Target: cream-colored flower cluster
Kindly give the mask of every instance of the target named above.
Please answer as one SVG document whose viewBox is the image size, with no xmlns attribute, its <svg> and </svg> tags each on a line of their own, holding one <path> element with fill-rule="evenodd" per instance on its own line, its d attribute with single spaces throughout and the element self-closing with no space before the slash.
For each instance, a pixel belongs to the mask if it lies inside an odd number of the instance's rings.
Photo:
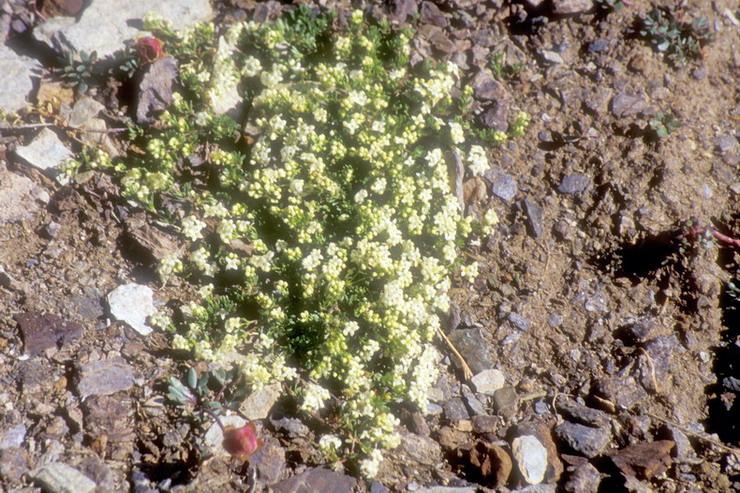
<svg viewBox="0 0 740 493">
<path fill-rule="evenodd" d="M 448 156 L 452 150 L 462 155 L 472 174 L 482 174 L 489 168 L 485 149 L 472 136 L 469 121 L 455 109 L 451 95 L 458 80 L 457 65 L 442 62 L 411 70 L 408 66 L 410 33 L 367 21 L 360 11 L 352 14 L 346 31 L 329 43 L 329 20 L 301 7 L 302 23 L 238 24 L 218 38 L 212 28 L 201 27 L 181 36 L 175 52 L 183 56 L 182 82 L 199 97 L 178 96 L 148 136 L 147 156 L 120 170 L 124 194 L 153 210 L 161 210 L 165 195 L 187 202 L 185 214 L 171 216 L 190 245 L 185 253 L 165 256 L 158 269 L 162 278 L 181 273 L 207 283 L 201 291 L 202 301 L 182 307 L 185 323 L 173 336 L 174 347 L 191 350 L 198 357 L 226 364 L 237 364 L 254 388 L 293 379 L 303 412 L 320 413 L 329 403 L 340 408 L 338 428 L 318 442 L 328 457 L 349 456 L 366 476 L 376 475 L 385 450 L 399 445 L 392 405 L 404 401 L 425 408 L 427 391 L 436 378 L 439 355 L 432 341 L 440 326 L 439 313 L 448 309 L 452 273 L 457 269 L 470 280 L 477 275 L 478 264 L 459 265 L 458 247 L 471 232 L 471 219 L 464 218 L 448 179 Z M 236 138 L 243 129 L 228 117 L 211 113 L 216 102 L 240 90 L 249 114 L 246 124 L 251 139 Z M 209 65 L 193 56 L 205 51 L 214 57 Z M 496 223 L 495 211 L 485 214 L 486 229 Z"/>
</svg>

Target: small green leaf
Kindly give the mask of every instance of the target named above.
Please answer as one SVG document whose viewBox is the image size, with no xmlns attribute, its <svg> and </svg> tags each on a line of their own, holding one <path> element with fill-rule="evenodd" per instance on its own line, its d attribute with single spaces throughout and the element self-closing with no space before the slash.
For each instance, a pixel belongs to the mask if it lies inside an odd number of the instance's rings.
<svg viewBox="0 0 740 493">
<path fill-rule="evenodd" d="M 194 368 L 192 368 L 192 367 L 188 369 L 187 376 L 187 385 L 191 388 L 196 388 L 197 383 L 198 379 L 197 374 Z"/>
</svg>

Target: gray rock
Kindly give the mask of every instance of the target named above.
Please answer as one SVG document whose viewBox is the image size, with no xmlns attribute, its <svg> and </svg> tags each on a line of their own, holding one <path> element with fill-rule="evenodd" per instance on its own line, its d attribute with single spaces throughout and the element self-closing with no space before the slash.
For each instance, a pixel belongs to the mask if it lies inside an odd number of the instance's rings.
<svg viewBox="0 0 740 493">
<path fill-rule="evenodd" d="M 731 391 L 736 392 L 740 392 L 740 379 L 731 376 L 723 378 L 722 383 L 725 388 Z"/>
<path fill-rule="evenodd" d="M 467 406 L 470 411 L 472 416 L 485 415 L 486 413 L 483 405 L 477 398 L 469 389 L 465 384 L 462 387 L 463 398 Z"/>
<path fill-rule="evenodd" d="M 416 493 L 475 493 L 479 490 L 475 487 L 460 487 L 442 486 L 436 485 L 438 486 L 434 486 L 424 487 L 417 490 L 416 489 Z"/>
<path fill-rule="evenodd" d="M 119 2 L 115 0 L 94 0 L 83 12 L 78 21 L 73 18 L 55 17 L 45 22 L 35 29 L 33 35 L 37 40 L 47 44 L 62 54 L 85 51 L 89 53 L 95 50 L 100 58 L 105 58 L 122 49 L 125 41 L 141 36 L 143 32 L 135 28 L 146 14 L 154 13 L 171 23 L 174 30 L 180 30 L 197 22 L 209 20 L 213 13 L 208 0 L 171 0 L 164 2 L 152 2 L 144 0 L 130 0 L 126 2 Z"/>
<path fill-rule="evenodd" d="M 515 490 L 511 490 L 511 493 L 557 493 L 557 489 L 555 484 L 538 484 L 536 485 L 531 485 L 521 488 Z"/>
<path fill-rule="evenodd" d="M 582 424 L 600 427 L 604 427 L 609 426 L 610 422 L 608 414 L 602 411 L 584 406 L 569 398 L 559 399 L 556 401 L 557 410 L 571 420 Z"/>
<path fill-rule="evenodd" d="M 501 173 L 493 178 L 491 186 L 492 193 L 496 196 L 509 203 L 514 198 L 518 191 L 518 185 L 516 180 L 508 174 Z"/>
<path fill-rule="evenodd" d="M 554 430 L 557 437 L 569 445 L 574 450 L 589 458 L 592 458 L 600 454 L 609 443 L 611 439 L 611 435 L 608 429 L 604 428 L 596 428 L 583 425 L 577 423 L 565 422 L 560 425 L 556 426 Z"/>
<path fill-rule="evenodd" d="M 627 376 L 623 377 L 616 377 L 606 378 L 597 382 L 596 389 L 596 393 L 615 404 L 619 409 L 629 409 L 636 405 L 647 397 L 647 393 L 635 380 L 632 376 Z"/>
<path fill-rule="evenodd" d="M 249 461 L 249 470 L 254 472 L 255 476 L 259 482 L 266 485 L 270 485 L 279 481 L 283 472 L 285 471 L 285 450 L 274 441 L 268 441 L 263 447 L 250 456 Z"/>
<path fill-rule="evenodd" d="M 94 395 L 110 395 L 120 391 L 127 390 L 133 386 L 133 374 L 131 366 L 121 357 L 112 357 L 107 359 L 98 361 L 90 362 L 80 367 L 79 372 L 79 380 L 77 384 L 77 389 L 80 396 L 83 401 L 87 396 Z"/>
<path fill-rule="evenodd" d="M 21 481 L 23 475 L 29 470 L 28 457 L 28 453 L 25 449 L 18 447 L 11 447 L 0 450 L 0 478 L 7 483 L 12 482 L 17 482 Z"/>
<path fill-rule="evenodd" d="M 480 329 L 474 328 L 472 329 L 462 329 L 451 332 L 448 337 L 453 344 L 461 354 L 474 374 L 493 367 L 491 350 L 489 348 L 489 342 L 484 338 Z M 457 359 L 453 359 L 454 364 L 458 365 Z"/>
<path fill-rule="evenodd" d="M 507 316 L 507 318 L 514 326 L 520 330 L 525 331 L 529 331 L 531 328 L 531 322 L 526 318 L 514 312 L 510 312 Z"/>
<path fill-rule="evenodd" d="M 98 116 L 98 114 L 106 107 L 89 96 L 82 96 L 74 105 L 68 119 L 69 125 L 73 127 L 82 128 L 88 123 L 88 121 Z"/>
<path fill-rule="evenodd" d="M 149 287 L 132 283 L 119 286 L 108 294 L 107 299 L 112 316 L 118 320 L 125 322 L 141 335 L 147 335 L 151 333 L 153 329 L 145 323 L 148 317 L 156 313 L 156 309 L 153 304 L 153 291 Z"/>
<path fill-rule="evenodd" d="M 44 128 L 39 133 L 28 145 L 17 147 L 15 151 L 16 155 L 35 167 L 44 170 L 48 170 L 54 168 L 68 160 L 72 159 L 72 154 L 64 145 L 55 133 L 48 128 Z"/>
<path fill-rule="evenodd" d="M 136 113 L 137 123 L 151 123 L 157 115 L 169 107 L 173 100 L 173 84 L 177 76 L 177 60 L 170 55 L 154 62 L 147 67 L 138 88 L 138 95 Z M 230 107 L 222 111 L 216 111 L 224 114 Z"/>
<path fill-rule="evenodd" d="M 284 417 L 279 419 L 271 419 L 270 422 L 276 430 L 284 432 L 292 438 L 301 437 L 307 437 L 310 433 L 310 429 L 297 418 Z"/>
<path fill-rule="evenodd" d="M 66 464 L 59 462 L 53 462 L 44 465 L 28 473 L 29 477 L 46 491 L 50 493 L 89 493 L 96 489 L 96 483 L 76 469 Z"/>
<path fill-rule="evenodd" d="M 600 52 L 604 50 L 608 47 L 609 42 L 605 39 L 597 39 L 588 44 L 588 51 L 592 53 L 596 53 Z"/>
<path fill-rule="evenodd" d="M 666 425 L 666 428 L 670 437 L 675 443 L 675 457 L 678 462 L 691 462 L 697 458 L 693 448 L 686 434 L 677 427 L 670 425 Z"/>
<path fill-rule="evenodd" d="M 606 297 L 601 293 L 597 293 L 592 297 L 586 300 L 584 307 L 587 311 L 592 312 L 606 312 L 608 309 L 608 301 Z"/>
<path fill-rule="evenodd" d="M 731 135 L 723 135 L 716 138 L 716 142 L 717 150 L 721 153 L 726 153 L 732 151 L 738 147 L 738 140 L 735 136 Z"/>
<path fill-rule="evenodd" d="M 563 316 L 557 313 L 552 313 L 549 317 L 547 323 L 552 327 L 557 327 L 561 325 L 563 321 Z"/>
<path fill-rule="evenodd" d="M 493 396 L 493 401 L 494 411 L 499 415 L 506 417 L 511 417 L 518 411 L 519 397 L 513 386 L 505 386 L 495 392 Z"/>
<path fill-rule="evenodd" d="M 350 476 L 324 468 L 312 468 L 302 473 L 282 481 L 273 486 L 273 490 L 277 493 L 288 493 L 321 492 L 352 493 L 356 484 L 356 480 Z"/>
<path fill-rule="evenodd" d="M 623 93 L 619 93 L 612 99 L 611 106 L 611 111 L 615 117 L 620 118 L 637 114 L 647 109 L 648 104 L 644 97 L 639 95 Z"/>
<path fill-rule="evenodd" d="M 443 28 L 447 27 L 448 23 L 446 15 L 433 3 L 425 0 L 421 5 L 420 11 L 421 17 L 421 22 L 438 26 Z"/>
<path fill-rule="evenodd" d="M 30 219 L 39 208 L 34 196 L 38 194 L 38 188 L 34 182 L 27 177 L 18 175 L 14 173 L 0 171 L 0 226 L 9 223 Z"/>
<path fill-rule="evenodd" d="M 3 75 L 0 78 L 0 108 L 9 113 L 13 113 L 21 110 L 28 106 L 27 98 L 33 89 L 33 83 L 32 78 L 39 76 L 42 66 L 37 60 L 16 54 L 13 50 L 0 43 L 0 73 Z"/>
<path fill-rule="evenodd" d="M 42 314 L 38 312 L 19 313 L 15 317 L 23 337 L 25 352 L 31 356 L 35 356 L 50 348 L 63 346 L 71 343 L 81 338 L 84 332 L 84 327 L 77 323 L 65 320 L 58 316 L 51 314 Z"/>
<path fill-rule="evenodd" d="M 543 231 L 543 212 L 541 207 L 537 203 L 532 200 L 527 198 L 522 201 L 522 206 L 527 218 L 527 224 L 530 234 L 536 238 L 540 237 Z"/>
<path fill-rule="evenodd" d="M 514 459 L 525 482 L 532 485 L 539 484 L 544 478 L 548 464 L 547 455 L 547 450 L 543 444 L 534 436 L 530 435 L 525 435 L 515 438 L 512 442 L 512 454 Z"/>
<path fill-rule="evenodd" d="M 97 491 L 114 491 L 121 488 L 116 485 L 115 476 L 111 469 L 107 466 L 104 460 L 95 455 L 93 455 L 80 462 L 77 466 L 81 472 L 94 481 L 97 486 Z"/>
<path fill-rule="evenodd" d="M 281 394 L 281 385 L 277 383 L 265 386 L 261 389 L 253 392 L 244 400 L 239 409 L 242 414 L 249 420 L 254 420 L 265 419 L 273 406 Z"/>
<path fill-rule="evenodd" d="M 437 465 L 443 459 L 441 446 L 433 439 L 410 433 L 402 435 L 399 451 L 406 459 L 422 465 L 429 466 Z"/>
<path fill-rule="evenodd" d="M 476 392 L 488 395 L 493 395 L 498 390 L 504 386 L 505 382 L 505 377 L 503 373 L 496 369 L 489 369 L 478 373 L 472 377 L 471 382 Z"/>
<path fill-rule="evenodd" d="M 462 399 L 460 398 L 453 398 L 444 402 L 442 405 L 446 419 L 450 422 L 454 422 L 462 420 L 466 420 L 470 418 L 470 416 Z"/>
<path fill-rule="evenodd" d="M 565 194 L 576 194 L 585 191 L 590 184 L 591 181 L 589 176 L 579 173 L 572 173 L 564 176 L 558 188 L 558 192 Z"/>
<path fill-rule="evenodd" d="M 17 424 L 17 425 L 3 429 L 0 433 L 0 450 L 2 450 L 14 447 L 20 447 L 24 442 L 27 432 L 27 427 L 22 424 Z"/>
<path fill-rule="evenodd" d="M 581 14 L 590 11 L 593 7 L 593 0 L 552 0 L 552 14 L 563 16 Z"/>
<path fill-rule="evenodd" d="M 389 491 L 383 484 L 376 480 L 373 480 L 370 486 L 370 493 L 390 493 L 390 489 Z"/>
<path fill-rule="evenodd" d="M 563 484 L 563 491 L 570 493 L 586 493 L 597 492 L 602 479 L 602 475 L 594 466 L 587 462 L 575 467 L 575 469 Z"/>
<path fill-rule="evenodd" d="M 542 60 L 547 64 L 563 64 L 564 60 L 558 52 L 550 50 L 542 50 L 540 53 Z"/>
<path fill-rule="evenodd" d="M 494 416 L 486 415 L 478 415 L 472 417 L 472 423 L 473 431 L 478 434 L 487 433 L 495 433 L 501 426 L 501 422 L 500 418 Z"/>
</svg>

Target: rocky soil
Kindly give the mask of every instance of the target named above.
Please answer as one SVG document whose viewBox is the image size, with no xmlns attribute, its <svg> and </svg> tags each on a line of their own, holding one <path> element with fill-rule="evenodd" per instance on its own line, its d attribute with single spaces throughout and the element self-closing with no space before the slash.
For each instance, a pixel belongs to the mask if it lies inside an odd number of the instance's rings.
<svg viewBox="0 0 740 493">
<path fill-rule="evenodd" d="M 108 79 L 82 97 L 59 85 L 55 55 L 96 49 L 102 59 L 137 34 L 126 26 L 154 7 L 183 25 L 210 17 L 221 26 L 237 20 L 277 18 L 289 4 L 251 0 L 138 2 L 4 1 L 0 13 L 1 106 L 7 113 L 33 106 L 0 126 L 0 491 L 236 491 L 597 492 L 719 492 L 740 490 L 740 330 L 739 299 L 731 283 L 740 281 L 740 182 L 740 4 L 735 0 L 654 3 L 672 9 L 686 22 L 705 16 L 714 39 L 686 61 L 673 61 L 640 34 L 642 21 L 655 4 L 634 0 L 615 10 L 617 2 L 584 0 L 455 0 L 352 3 L 397 23 L 416 27 L 412 64 L 433 57 L 454 60 L 473 86 L 480 124 L 499 129 L 517 109 L 533 115 L 525 136 L 490 151 L 491 171 L 464 183 L 461 190 L 469 215 L 494 208 L 502 219 L 496 233 L 463 253 L 481 264 L 475 283 L 457 282 L 445 330 L 474 376 L 468 379 L 457 356 L 440 340 L 445 359 L 427 411 L 401 410 L 403 444 L 386 458 L 376 479 L 366 482 L 319 465 L 312 430 L 298 419 L 279 387 L 249 397 L 229 422 L 236 426 L 252 420 L 266 444 L 246 462 L 224 452 L 219 429 L 182 414 L 165 399 L 167 376 L 181 377 L 188 357 L 170 350 L 165 334 L 148 328 L 145 317 L 159 306 L 190 299 L 190 288 L 183 284 L 160 285 L 152 267 L 168 240 L 148 216 L 120 199 L 115 181 L 96 172 L 61 185 L 54 168 L 86 142 L 116 148 L 116 131 L 135 115 L 136 91 Z M 681 125 L 661 136 L 657 128 L 671 114 Z M 321 0 L 321 8 L 349 9 L 350 2 Z M 137 311 L 122 314 L 118 296 Z"/>
</svg>

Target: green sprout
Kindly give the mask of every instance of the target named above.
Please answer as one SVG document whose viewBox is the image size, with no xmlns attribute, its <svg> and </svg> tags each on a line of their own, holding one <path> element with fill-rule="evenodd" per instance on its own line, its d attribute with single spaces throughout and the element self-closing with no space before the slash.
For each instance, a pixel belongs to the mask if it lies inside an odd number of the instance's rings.
<svg viewBox="0 0 740 493">
<path fill-rule="evenodd" d="M 704 17 L 697 18 L 690 22 L 682 22 L 683 13 L 673 8 L 661 7 L 655 7 L 642 20 L 642 26 L 639 33 L 645 39 L 658 51 L 666 54 L 675 64 L 684 64 L 689 58 L 698 58 L 702 56 L 702 47 L 711 42 L 714 38 L 709 28 L 709 21 Z"/>
<path fill-rule="evenodd" d="M 662 139 L 667 137 L 677 128 L 681 126 L 680 122 L 674 115 L 661 112 L 658 112 L 652 120 L 649 121 L 649 126 L 656 137 Z"/>
<path fill-rule="evenodd" d="M 69 53 L 64 61 L 65 65 L 59 72 L 66 86 L 73 87 L 78 94 L 84 94 L 93 84 L 97 60 L 97 52 L 93 51 L 90 53 L 83 51 L 76 54 Z"/>
</svg>

